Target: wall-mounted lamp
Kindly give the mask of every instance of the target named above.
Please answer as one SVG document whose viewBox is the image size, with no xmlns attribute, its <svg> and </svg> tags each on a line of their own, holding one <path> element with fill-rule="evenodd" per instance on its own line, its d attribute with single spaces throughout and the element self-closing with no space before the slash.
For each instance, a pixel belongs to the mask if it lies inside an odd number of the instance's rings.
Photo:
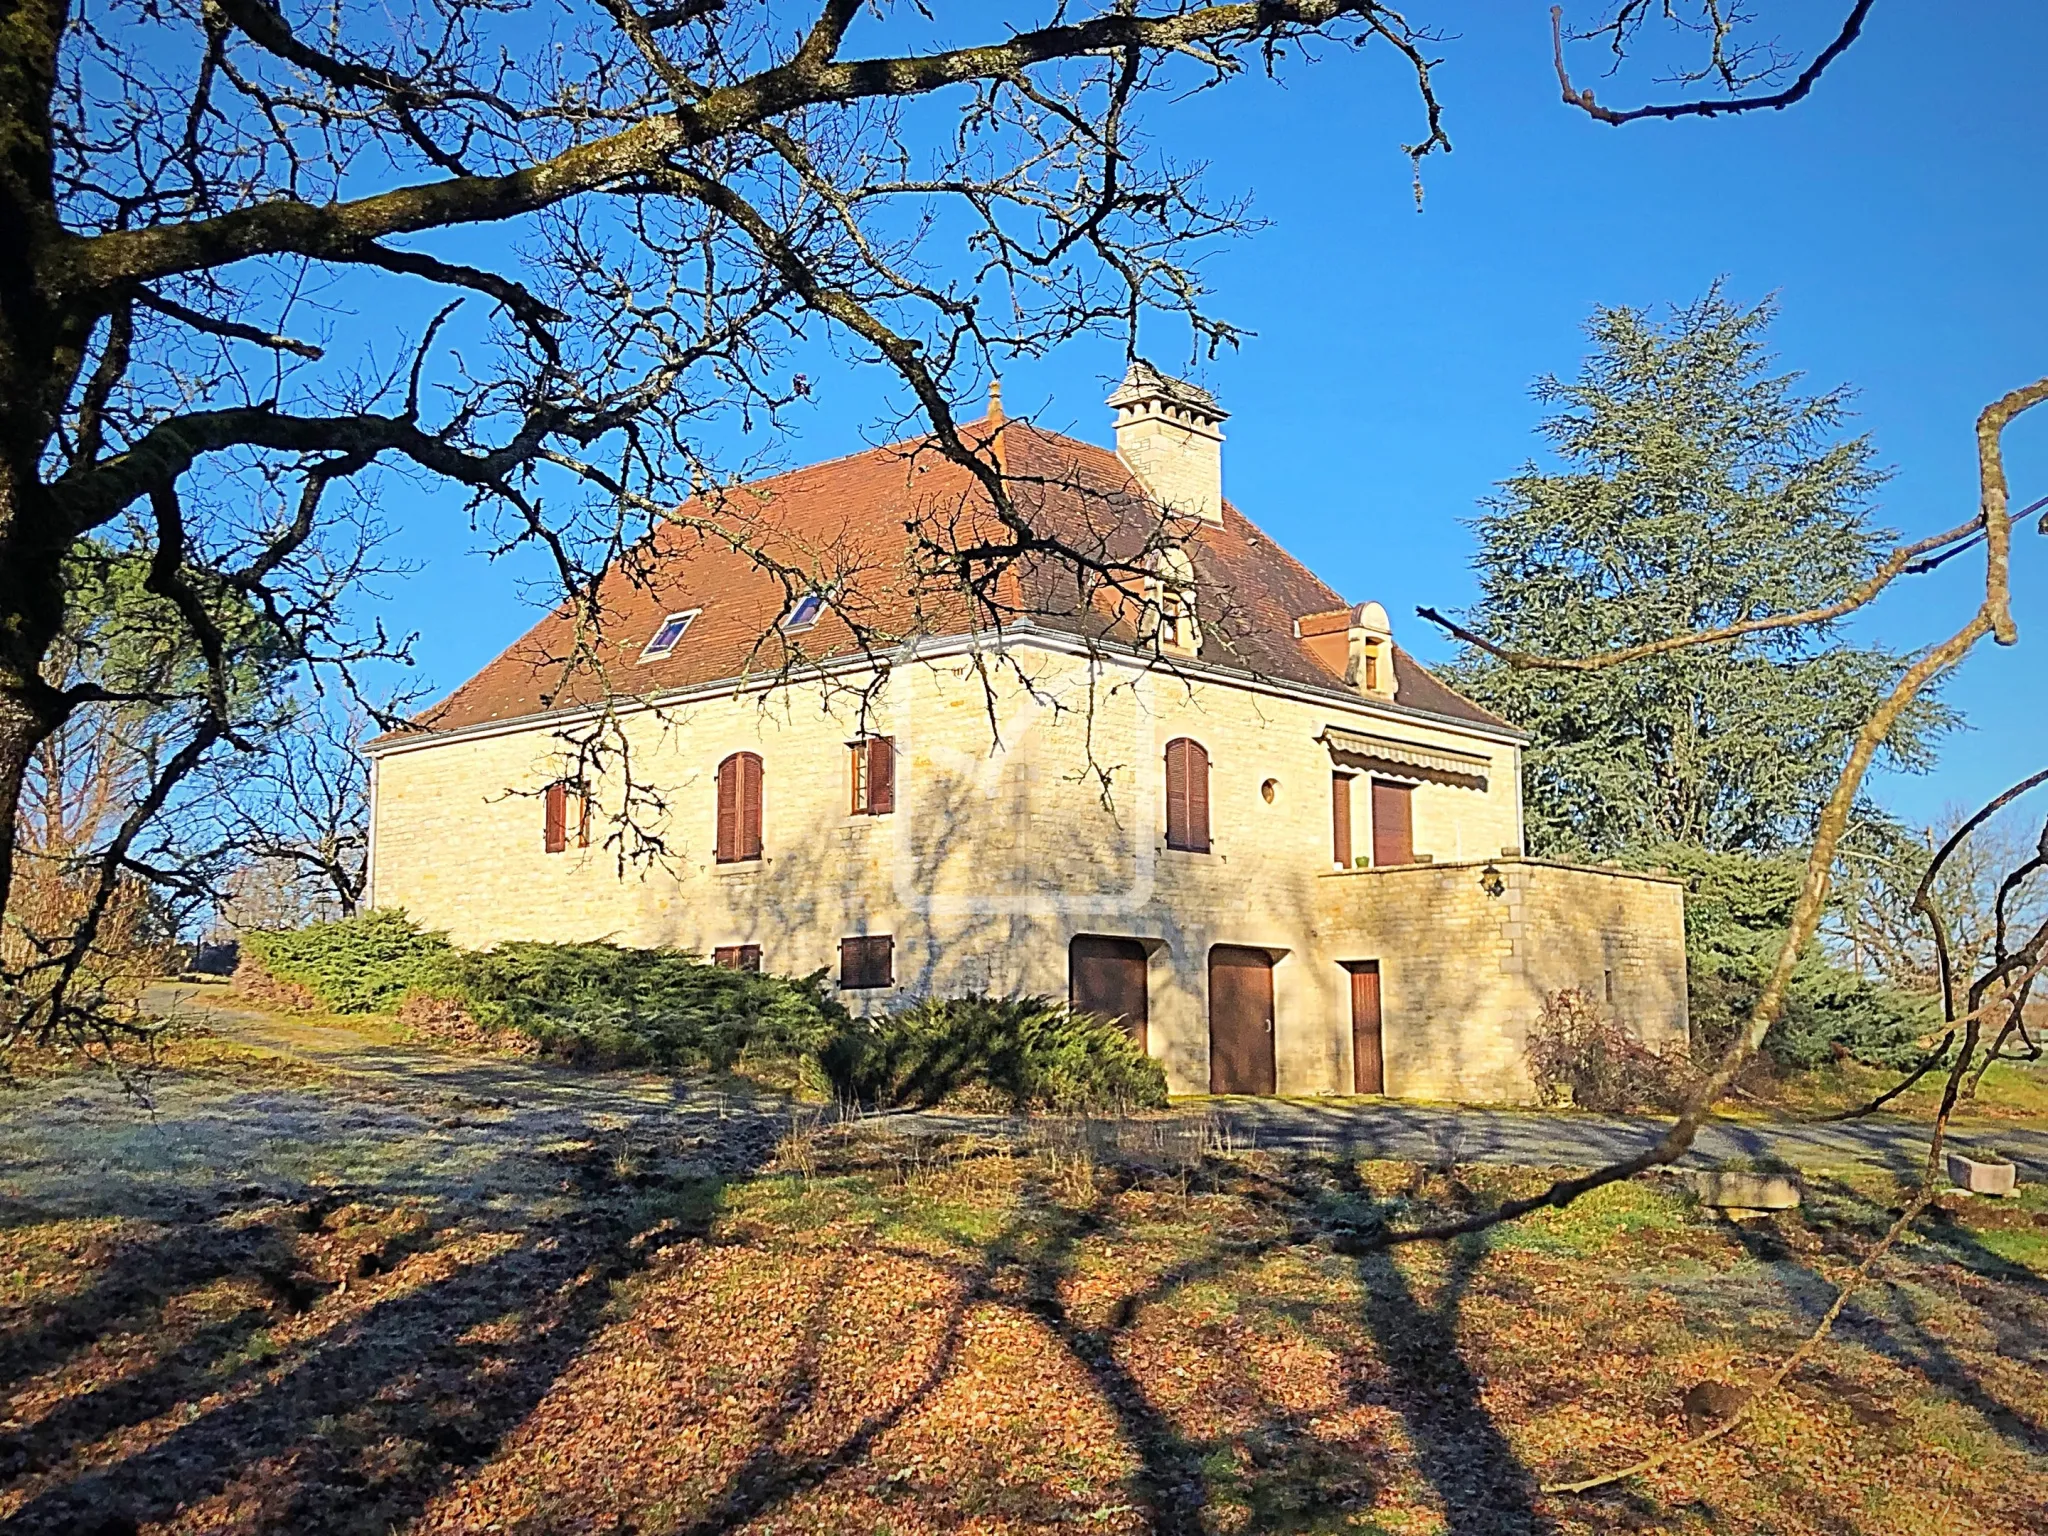
<svg viewBox="0 0 2048 1536">
<path fill-rule="evenodd" d="M 1479 874 L 1479 885 L 1483 892 L 1491 898 L 1499 898 L 1505 890 L 1505 882 L 1501 872 L 1495 864 L 1488 862 Z"/>
</svg>

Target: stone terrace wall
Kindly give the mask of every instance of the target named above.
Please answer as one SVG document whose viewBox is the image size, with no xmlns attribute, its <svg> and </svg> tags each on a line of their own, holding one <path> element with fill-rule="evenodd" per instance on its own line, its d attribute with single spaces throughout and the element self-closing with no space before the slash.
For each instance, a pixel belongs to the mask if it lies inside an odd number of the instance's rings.
<svg viewBox="0 0 2048 1536">
<path fill-rule="evenodd" d="M 1527 1101 L 1533 1094 L 1525 1056 L 1527 1034 L 1548 994 L 1568 986 L 1585 989 L 1653 1046 L 1684 1041 L 1688 1036 L 1682 886 L 1668 877 L 1504 857 L 1492 862 L 1504 884 L 1498 897 L 1482 889 L 1483 861 L 1335 873 L 1322 877 L 1318 927 L 1322 949 L 1334 961 L 1376 960 L 1380 963 L 1387 1092 L 1396 1097 L 1474 1101 Z"/>
</svg>

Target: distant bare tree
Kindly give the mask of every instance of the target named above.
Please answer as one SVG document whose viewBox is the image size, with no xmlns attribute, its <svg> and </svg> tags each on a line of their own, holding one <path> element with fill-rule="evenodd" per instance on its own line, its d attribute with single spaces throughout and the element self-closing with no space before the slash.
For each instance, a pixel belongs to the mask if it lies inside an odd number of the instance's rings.
<svg viewBox="0 0 2048 1536">
<path fill-rule="evenodd" d="M 1845 839 L 1834 887 L 1839 919 L 1830 925 L 1833 939 L 1847 948 L 1855 965 L 1865 974 L 1926 993 L 1940 990 L 1935 940 L 1914 900 L 1938 850 L 1968 818 L 1962 810 L 1949 810 L 1932 826 L 1916 831 L 1890 824 L 1853 826 Z M 2033 880 L 2007 890 L 2007 877 L 2035 854 L 2037 828 L 2013 815 L 2002 815 L 1976 826 L 1936 872 L 1930 897 L 1943 914 L 1955 965 L 1973 972 L 1995 952 L 2001 931 L 2034 926 L 2048 910 L 2048 888 Z"/>
<path fill-rule="evenodd" d="M 369 831 L 369 761 L 361 748 L 378 729 L 371 713 L 346 701 L 304 701 L 281 728 L 275 748 L 231 764 L 232 775 L 218 775 L 208 802 L 220 825 L 220 841 L 239 873 L 273 891 L 271 923 L 354 916 L 363 897 L 368 871 Z"/>
</svg>

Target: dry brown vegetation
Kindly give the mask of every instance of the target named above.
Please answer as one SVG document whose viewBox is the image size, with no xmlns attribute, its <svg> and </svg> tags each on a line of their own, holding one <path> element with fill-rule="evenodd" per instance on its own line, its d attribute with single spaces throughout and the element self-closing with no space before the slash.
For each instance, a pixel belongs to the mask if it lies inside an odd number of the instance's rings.
<svg viewBox="0 0 2048 1536">
<path fill-rule="evenodd" d="M 340 1187 L 287 1194 L 231 1187 L 147 1218 L 57 1218 L 17 1205 L 0 1243 L 0 1362 L 12 1399 L 0 1453 L 0 1512 L 17 1530 L 571 1531 L 1180 1530 L 1889 1532 L 2035 1530 L 2048 1498 L 2048 1201 L 1942 1201 L 1883 1269 L 1818 1357 L 1733 1436 L 1592 1500 L 1541 1495 L 1540 1486 L 1682 1438 L 1685 1393 L 1703 1380 L 1741 1385 L 1784 1355 L 1887 1222 L 1904 1185 L 1871 1168 L 1815 1180 L 1804 1212 L 1739 1228 L 1709 1216 L 1665 1180 L 1635 1180 L 1462 1244 L 1364 1252 L 1374 1231 L 1474 1209 L 1537 1186 L 1551 1171 L 1424 1167 L 1247 1152 L 1127 1150 L 1069 1133 L 1033 1143 L 942 1142 L 744 1122 L 714 1146 L 623 1132 L 554 1146 L 547 1204 L 443 1208 Z"/>
</svg>

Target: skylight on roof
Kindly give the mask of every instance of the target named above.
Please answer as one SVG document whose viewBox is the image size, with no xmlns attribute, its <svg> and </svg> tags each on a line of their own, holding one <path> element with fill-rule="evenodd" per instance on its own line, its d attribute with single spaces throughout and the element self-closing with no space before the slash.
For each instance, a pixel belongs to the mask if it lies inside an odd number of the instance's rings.
<svg viewBox="0 0 2048 1536">
<path fill-rule="evenodd" d="M 783 633 L 792 633 L 808 629 L 814 626 L 822 615 L 827 599 L 827 593 L 820 591 L 810 591 L 799 598 L 779 624 Z"/>
<path fill-rule="evenodd" d="M 643 662 L 664 658 L 674 651 L 701 610 L 690 610 L 666 616 L 646 645 L 638 659 Z"/>
</svg>

